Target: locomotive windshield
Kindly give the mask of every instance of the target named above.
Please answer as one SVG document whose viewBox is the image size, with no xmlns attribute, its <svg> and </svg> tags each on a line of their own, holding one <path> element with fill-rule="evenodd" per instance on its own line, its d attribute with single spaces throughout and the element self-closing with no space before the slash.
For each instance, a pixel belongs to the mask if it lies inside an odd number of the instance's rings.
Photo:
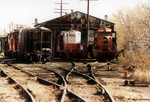
<svg viewBox="0 0 150 102">
<path fill-rule="evenodd" d="M 106 33 L 102 32 L 97 33 L 99 32 L 95 32 L 94 38 L 97 39 L 98 35 L 100 36 L 98 37 L 107 36 L 111 36 L 111 32 L 104 32 Z"/>
<path fill-rule="evenodd" d="M 8 42 L 8 38 L 6 36 L 5 41 L 6 42 Z"/>
<path fill-rule="evenodd" d="M 111 33 L 110 32 L 106 32 L 105 35 L 107 36 L 111 36 Z"/>
<path fill-rule="evenodd" d="M 95 32 L 94 38 L 97 39 L 98 35 L 98 32 Z"/>
<path fill-rule="evenodd" d="M 100 32 L 99 35 L 100 36 L 104 36 L 106 34 L 104 32 Z"/>
<path fill-rule="evenodd" d="M 15 34 L 15 38 L 17 39 L 18 38 L 18 34 Z"/>
<path fill-rule="evenodd" d="M 13 35 L 11 35 L 11 39 L 13 39 Z"/>
</svg>

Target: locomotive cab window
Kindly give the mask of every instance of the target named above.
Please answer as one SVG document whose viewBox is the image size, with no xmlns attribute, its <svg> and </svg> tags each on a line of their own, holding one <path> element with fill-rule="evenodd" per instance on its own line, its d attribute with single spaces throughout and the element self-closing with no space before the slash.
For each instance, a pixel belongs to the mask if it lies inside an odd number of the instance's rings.
<svg viewBox="0 0 150 102">
<path fill-rule="evenodd" d="M 8 39 L 10 39 L 10 35 L 8 35 Z"/>
<path fill-rule="evenodd" d="M 112 40 L 116 45 L 116 32 L 113 32 L 112 35 Z"/>
<path fill-rule="evenodd" d="M 99 35 L 100 36 L 104 36 L 105 35 L 104 32 L 100 32 Z"/>
<path fill-rule="evenodd" d="M 95 32 L 94 37 L 96 40 L 98 36 L 98 32 Z"/>
<path fill-rule="evenodd" d="M 5 41 L 6 43 L 8 40 L 6 36 Z"/>
<path fill-rule="evenodd" d="M 13 39 L 13 35 L 11 35 L 11 39 Z"/>
<path fill-rule="evenodd" d="M 15 34 L 15 38 L 18 38 L 18 34 Z"/>
<path fill-rule="evenodd" d="M 112 33 L 112 37 L 115 38 L 116 38 L 116 33 L 114 33 L 116 32 Z"/>
<path fill-rule="evenodd" d="M 110 32 L 106 32 L 105 35 L 107 36 L 111 36 L 111 33 Z"/>
</svg>

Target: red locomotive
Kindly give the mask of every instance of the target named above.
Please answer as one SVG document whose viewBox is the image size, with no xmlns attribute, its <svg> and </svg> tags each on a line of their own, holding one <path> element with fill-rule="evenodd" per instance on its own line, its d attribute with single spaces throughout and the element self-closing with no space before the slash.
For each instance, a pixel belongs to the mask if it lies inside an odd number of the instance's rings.
<svg viewBox="0 0 150 102">
<path fill-rule="evenodd" d="M 4 55 L 7 56 L 8 56 L 9 47 L 8 38 L 9 34 L 5 37 L 4 42 Z"/>
<path fill-rule="evenodd" d="M 13 53 L 14 57 L 17 57 L 18 56 L 19 48 L 19 42 L 18 44 L 19 40 L 19 37 L 18 39 L 19 35 L 19 31 L 17 30 L 13 32 Z"/>
<path fill-rule="evenodd" d="M 57 53 L 60 57 L 68 60 L 70 59 L 74 59 L 78 58 L 77 59 L 81 58 L 85 58 L 86 55 L 85 50 L 85 49 L 81 43 L 81 32 L 79 31 L 73 30 L 69 30 L 71 31 L 62 31 L 61 34 L 58 35 L 57 40 Z"/>
<path fill-rule="evenodd" d="M 48 29 L 40 27 L 38 28 L 34 28 L 24 29 L 19 32 L 18 30 L 14 31 L 7 35 L 7 37 L 5 39 L 5 46 L 4 50 L 5 56 L 8 56 L 16 58 L 23 59 L 27 61 L 31 61 L 35 62 L 42 61 L 44 64 L 47 60 L 48 62 L 51 58 L 52 50 L 51 52 L 52 44 L 52 31 Z"/>
<path fill-rule="evenodd" d="M 18 53 L 18 36 L 19 32 L 20 31 L 16 30 L 7 35 L 7 37 L 5 39 L 5 48 L 4 52 L 6 56 L 16 57 Z"/>
<path fill-rule="evenodd" d="M 93 53 L 94 57 L 98 60 L 110 60 L 115 58 L 116 56 L 117 58 L 117 51 L 116 36 L 116 32 L 109 28 L 100 28 L 94 32 L 94 40 L 93 49 Z"/>
<path fill-rule="evenodd" d="M 6 56 L 17 57 L 22 58 L 29 61 L 41 61 L 45 63 L 47 61 L 51 59 L 52 55 L 52 51 L 51 52 L 53 46 L 52 45 L 53 40 L 52 37 L 52 31 L 48 29 L 42 28 L 32 28 L 28 29 L 24 29 L 19 32 L 20 31 L 14 31 L 9 34 L 8 35 L 5 39 L 5 48 L 4 52 Z M 68 31 L 62 31 L 57 37 L 57 39 L 56 52 L 53 52 L 54 53 L 60 57 L 67 60 L 72 59 L 79 59 L 86 58 L 87 54 L 87 49 L 81 42 L 81 32 L 76 30 L 70 30 Z M 89 47 L 92 54 L 94 58 L 96 58 L 98 60 L 110 60 L 115 58 L 116 56 L 117 58 L 117 49 L 116 36 L 116 32 L 109 28 L 99 28 L 98 30 L 94 31 L 94 41 L 92 47 Z"/>
</svg>

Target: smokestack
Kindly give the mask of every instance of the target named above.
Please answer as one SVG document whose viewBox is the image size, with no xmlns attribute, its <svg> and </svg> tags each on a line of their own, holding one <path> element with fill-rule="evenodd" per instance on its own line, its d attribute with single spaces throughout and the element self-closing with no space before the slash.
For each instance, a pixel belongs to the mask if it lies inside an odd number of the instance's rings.
<svg viewBox="0 0 150 102">
<path fill-rule="evenodd" d="M 39 24 L 38 23 L 38 19 L 36 17 L 35 19 L 35 25 Z"/>
<path fill-rule="evenodd" d="M 108 16 L 106 15 L 105 14 L 104 18 L 107 22 L 108 19 Z"/>
<path fill-rule="evenodd" d="M 75 10 L 71 9 L 71 13 L 75 12 L 73 11 Z"/>
</svg>

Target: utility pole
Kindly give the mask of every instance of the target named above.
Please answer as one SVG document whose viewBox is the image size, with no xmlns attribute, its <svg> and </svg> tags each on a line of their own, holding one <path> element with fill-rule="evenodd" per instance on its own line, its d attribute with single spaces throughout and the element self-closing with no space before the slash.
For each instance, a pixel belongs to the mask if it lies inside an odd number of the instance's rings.
<svg viewBox="0 0 150 102">
<path fill-rule="evenodd" d="M 54 4 L 59 4 L 60 5 L 60 9 L 54 9 L 56 10 L 60 10 L 60 12 L 53 12 L 56 13 L 60 13 L 60 16 L 62 16 L 62 13 L 67 13 L 62 11 L 65 10 L 69 10 L 67 9 L 63 9 L 63 4 L 69 4 L 67 3 L 63 3 L 63 1 L 61 0 L 61 3 L 56 3 Z"/>
<path fill-rule="evenodd" d="M 89 43 L 89 26 L 90 24 L 89 19 L 89 15 L 90 5 L 90 1 L 98 1 L 96 0 L 79 0 L 82 1 L 87 1 L 87 45 L 86 45 L 88 49 Z"/>
</svg>

